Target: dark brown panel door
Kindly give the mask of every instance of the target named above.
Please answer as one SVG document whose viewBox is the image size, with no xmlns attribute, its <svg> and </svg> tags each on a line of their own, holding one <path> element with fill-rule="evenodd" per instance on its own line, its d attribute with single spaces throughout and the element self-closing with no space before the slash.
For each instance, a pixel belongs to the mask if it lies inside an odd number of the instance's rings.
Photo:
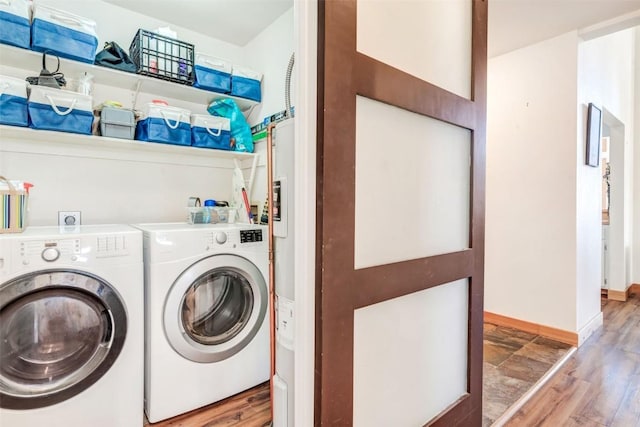
<svg viewBox="0 0 640 427">
<path fill-rule="evenodd" d="M 469 0 L 472 4 L 471 96 L 467 98 L 455 94 L 358 52 L 356 46 L 358 0 L 326 1 L 319 2 L 318 129 L 318 187 L 316 337 L 315 425 L 348 426 L 353 424 L 354 404 L 354 310 L 463 279 L 468 280 L 467 389 L 459 399 L 433 418 L 424 420 L 424 425 L 445 426 L 480 426 L 482 418 L 482 360 L 485 186 L 487 1 Z M 460 251 L 360 269 L 354 268 L 355 225 L 356 99 L 358 95 L 469 130 L 471 137 L 471 147 L 469 248 Z M 421 47 L 417 45 L 408 47 L 419 54 Z M 432 61 L 443 61 L 447 59 L 435 57 Z"/>
</svg>

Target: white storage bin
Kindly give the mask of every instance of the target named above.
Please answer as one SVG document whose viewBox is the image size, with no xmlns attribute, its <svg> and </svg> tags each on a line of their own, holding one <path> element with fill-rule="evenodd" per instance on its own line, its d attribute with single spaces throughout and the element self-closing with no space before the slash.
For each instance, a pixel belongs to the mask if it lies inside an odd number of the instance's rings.
<svg viewBox="0 0 640 427">
<path fill-rule="evenodd" d="M 235 223 L 237 212 L 235 208 L 223 207 L 203 206 L 205 207 L 190 207 L 186 208 L 188 212 L 187 222 L 190 224 L 200 224 L 231 223 Z"/>
<path fill-rule="evenodd" d="M 209 115 L 191 115 L 191 136 L 192 140 L 191 145 L 197 147 L 217 149 L 227 150 L 231 150 L 230 120 L 227 118 Z"/>
<path fill-rule="evenodd" d="M 31 30 L 30 23 L 29 4 L 27 0 L 0 0 L 0 43 L 2 43 L 28 49 L 30 45 L 30 34 Z"/>
<path fill-rule="evenodd" d="M 223 93 L 229 93 L 231 89 L 231 80 L 232 64 L 229 62 L 204 53 L 197 52 L 195 56 L 195 79 L 194 86 L 203 89 Z"/>
<path fill-rule="evenodd" d="M 96 24 L 93 20 L 34 2 L 31 41 L 31 49 L 42 52 L 48 50 L 62 57 L 90 63 L 94 63 L 98 41 L 96 29 Z"/>
<path fill-rule="evenodd" d="M 30 120 L 30 127 L 37 129 L 52 130 L 85 134 L 91 134 L 93 120 L 92 105 L 92 97 L 75 92 L 68 91 L 41 86 L 32 86 L 30 92 L 28 100 L 28 109 Z"/>
<path fill-rule="evenodd" d="M 143 119 L 139 121 L 136 126 L 136 139 L 141 141 L 156 142 L 180 145 L 191 145 L 191 131 L 190 118 L 191 114 L 189 110 L 155 103 L 149 103 L 145 105 L 143 112 Z"/>
<path fill-rule="evenodd" d="M 0 124 L 19 126 L 28 126 L 27 89 L 27 84 L 25 80 L 18 79 L 11 77 L 0 75 Z"/>
<path fill-rule="evenodd" d="M 261 101 L 261 86 L 262 74 L 254 70 L 244 67 L 236 66 L 234 65 L 232 70 L 231 85 L 231 95 L 249 99 L 259 102 Z"/>
</svg>

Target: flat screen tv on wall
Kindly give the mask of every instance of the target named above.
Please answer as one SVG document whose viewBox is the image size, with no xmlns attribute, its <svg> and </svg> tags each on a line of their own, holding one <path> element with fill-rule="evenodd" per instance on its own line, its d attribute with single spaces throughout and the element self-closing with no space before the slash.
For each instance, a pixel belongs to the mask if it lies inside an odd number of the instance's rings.
<svg viewBox="0 0 640 427">
<path fill-rule="evenodd" d="M 600 154 L 601 127 L 602 117 L 602 111 L 592 103 L 589 103 L 588 108 L 587 126 L 586 147 L 586 165 L 597 167 L 599 166 Z"/>
</svg>

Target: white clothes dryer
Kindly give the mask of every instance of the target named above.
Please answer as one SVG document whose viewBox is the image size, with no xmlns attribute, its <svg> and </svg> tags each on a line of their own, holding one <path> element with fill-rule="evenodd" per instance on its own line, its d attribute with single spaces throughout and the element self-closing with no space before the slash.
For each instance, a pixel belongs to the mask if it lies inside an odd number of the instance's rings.
<svg viewBox="0 0 640 427">
<path fill-rule="evenodd" d="M 50 427 L 139 427 L 143 422 L 143 275 L 142 232 L 124 225 L 72 227 L 29 227 L 23 233 L 0 235 L 0 425 L 15 427 L 45 426 Z"/>
<path fill-rule="evenodd" d="M 266 226 L 245 224 L 146 224 L 134 225 L 144 232 L 146 328 L 145 351 L 145 410 L 151 423 L 172 417 L 218 401 L 267 381 L 270 373 L 268 309 L 268 244 Z"/>
</svg>

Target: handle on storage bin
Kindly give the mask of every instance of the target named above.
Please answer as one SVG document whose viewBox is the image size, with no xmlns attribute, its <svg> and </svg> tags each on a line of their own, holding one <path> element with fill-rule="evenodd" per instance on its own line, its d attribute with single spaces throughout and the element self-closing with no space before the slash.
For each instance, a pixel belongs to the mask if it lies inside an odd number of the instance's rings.
<svg viewBox="0 0 640 427">
<path fill-rule="evenodd" d="M 73 99 L 70 107 L 68 107 L 66 111 L 61 111 L 55 103 L 53 99 L 50 95 L 46 94 L 45 93 L 45 97 L 49 100 L 51 106 L 55 113 L 61 116 L 63 116 L 67 115 L 72 112 L 74 108 L 77 101 L 77 97 Z"/>
<path fill-rule="evenodd" d="M 11 86 L 10 85 L 8 82 L 4 82 L 2 85 L 2 87 L 0 89 L 0 95 L 2 95 L 6 89 L 7 89 Z M 0 4 L 2 1 L 3 0 L 0 0 Z"/>
<path fill-rule="evenodd" d="M 51 15 L 50 13 L 50 18 L 59 22 L 64 23 L 69 25 L 73 25 L 77 27 L 82 27 L 84 23 L 80 20 L 72 17 L 53 13 Z"/>
<path fill-rule="evenodd" d="M 208 126 L 208 122 L 206 120 L 204 121 L 205 127 L 205 128 L 209 134 L 216 137 L 220 136 L 220 135 L 222 131 L 222 123 L 220 123 L 218 129 L 217 133 L 215 133 L 210 129 L 214 129 Z"/>
<path fill-rule="evenodd" d="M 165 114 L 166 114 L 166 112 L 161 110 L 160 112 L 165 122 L 170 129 L 175 129 L 179 126 L 180 122 L 180 113 L 177 113 L 177 119 L 175 119 L 175 124 L 173 125 L 168 121 L 171 120 L 167 118 Z"/>
<path fill-rule="evenodd" d="M 12 4 L 12 0 L 0 0 L 0 4 L 2 4 L 10 6 Z"/>
<path fill-rule="evenodd" d="M 205 59 L 203 62 L 214 67 L 221 68 L 219 69 L 224 69 L 225 67 L 225 62 L 221 61 L 213 61 L 209 59 Z"/>
</svg>

